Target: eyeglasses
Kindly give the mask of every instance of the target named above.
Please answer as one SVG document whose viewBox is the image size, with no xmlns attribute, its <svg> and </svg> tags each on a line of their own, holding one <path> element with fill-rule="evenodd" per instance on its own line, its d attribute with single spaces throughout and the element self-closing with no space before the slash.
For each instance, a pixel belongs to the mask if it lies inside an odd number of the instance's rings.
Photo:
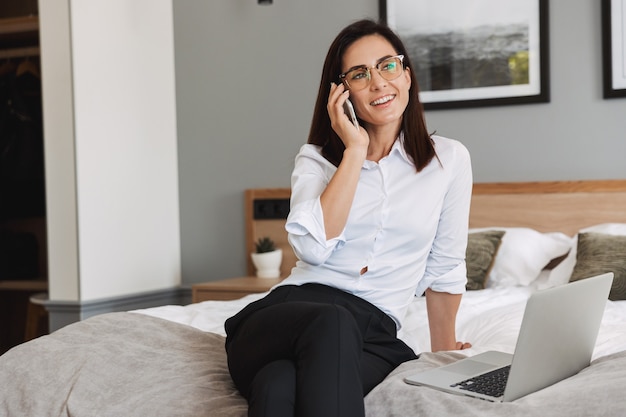
<svg viewBox="0 0 626 417">
<path fill-rule="evenodd" d="M 348 89 L 355 91 L 361 90 L 367 87 L 371 81 L 371 69 L 375 68 L 384 80 L 391 81 L 398 78 L 403 73 L 403 61 L 404 55 L 399 55 L 381 59 L 374 67 L 368 67 L 364 65 L 351 68 L 350 70 L 339 75 L 340 80 L 345 84 Z"/>
</svg>

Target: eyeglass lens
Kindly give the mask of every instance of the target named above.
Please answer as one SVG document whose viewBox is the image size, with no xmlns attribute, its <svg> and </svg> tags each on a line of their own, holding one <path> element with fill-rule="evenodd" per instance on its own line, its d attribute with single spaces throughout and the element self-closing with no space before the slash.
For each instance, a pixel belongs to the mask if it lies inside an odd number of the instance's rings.
<svg viewBox="0 0 626 417">
<path fill-rule="evenodd" d="M 399 57 L 390 57 L 378 63 L 375 68 L 384 79 L 390 81 L 399 77 L 402 72 L 402 59 Z M 363 67 L 364 68 L 357 68 L 346 73 L 344 78 L 350 89 L 359 90 L 367 87 L 371 80 L 371 69 Z"/>
</svg>

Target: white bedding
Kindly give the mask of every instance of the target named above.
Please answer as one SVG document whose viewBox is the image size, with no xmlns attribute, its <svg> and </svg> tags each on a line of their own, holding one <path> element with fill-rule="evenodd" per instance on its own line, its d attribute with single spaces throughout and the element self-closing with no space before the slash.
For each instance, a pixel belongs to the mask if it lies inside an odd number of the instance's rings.
<svg viewBox="0 0 626 417">
<path fill-rule="evenodd" d="M 535 291 L 535 286 L 495 288 L 467 292 L 463 297 L 457 318 L 457 339 L 472 342 L 473 347 L 462 352 L 470 356 L 488 350 L 498 350 L 513 353 L 526 302 L 531 293 Z M 210 301 L 182 306 L 167 306 L 133 311 L 187 325 L 205 331 L 225 335 L 223 324 L 226 319 L 233 315 L 250 302 L 260 298 L 264 294 L 253 294 L 238 300 L 228 301 Z M 626 350 L 626 301 L 608 301 L 593 356 L 593 359 Z M 430 351 L 428 324 L 426 317 L 425 298 L 416 299 L 409 309 L 404 327 L 400 330 L 400 337 L 417 353 Z"/>
</svg>

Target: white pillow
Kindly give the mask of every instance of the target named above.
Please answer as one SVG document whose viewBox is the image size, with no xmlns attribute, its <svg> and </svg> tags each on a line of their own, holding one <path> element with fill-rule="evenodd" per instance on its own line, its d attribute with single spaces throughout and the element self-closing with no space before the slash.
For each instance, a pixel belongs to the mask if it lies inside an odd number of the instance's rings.
<svg viewBox="0 0 626 417">
<path fill-rule="evenodd" d="M 486 284 L 486 288 L 498 288 L 516 286 L 527 286 L 537 279 L 544 268 L 552 259 L 567 254 L 572 246 L 572 238 L 562 233 L 557 232 L 547 233 L 542 233 L 529 228 L 518 228 L 492 227 L 491 228 L 471 229 L 469 233 L 487 230 L 501 230 L 505 232 L 493 266 Z"/>
<path fill-rule="evenodd" d="M 611 235 L 626 235 L 626 224 L 620 223 L 604 223 L 580 229 L 573 238 L 572 248 L 566 258 L 550 272 L 547 282 L 540 287 L 540 289 L 558 286 L 568 283 L 575 267 L 576 263 L 578 236 L 579 233 L 587 233 L 587 232 L 608 234 Z"/>
</svg>

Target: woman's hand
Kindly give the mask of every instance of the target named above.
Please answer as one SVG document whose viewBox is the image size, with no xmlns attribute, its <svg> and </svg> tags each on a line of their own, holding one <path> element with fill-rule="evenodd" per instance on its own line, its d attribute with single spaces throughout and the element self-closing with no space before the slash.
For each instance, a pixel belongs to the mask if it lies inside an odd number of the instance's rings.
<svg viewBox="0 0 626 417">
<path fill-rule="evenodd" d="M 472 344 L 468 342 L 462 342 L 458 341 L 456 344 L 456 350 L 461 350 L 468 349 L 472 347 Z"/>
<path fill-rule="evenodd" d="M 352 147 L 364 149 L 366 152 L 369 145 L 369 137 L 367 131 L 362 127 L 358 129 L 354 126 L 352 122 L 346 114 L 343 107 L 345 102 L 349 96 L 349 90 L 346 90 L 344 85 L 331 83 L 327 109 L 333 129 L 341 139 L 347 149 Z"/>
<path fill-rule="evenodd" d="M 339 166 L 320 197 L 320 202 L 323 213 L 326 238 L 328 240 L 339 236 L 345 227 L 352 204 L 359 180 L 362 167 L 367 155 L 369 143 L 369 136 L 366 130 L 362 127 L 357 130 L 343 110 L 343 105 L 349 94 L 342 84 L 338 85 L 331 83 L 327 107 L 332 127 L 344 144 L 346 148 Z"/>
</svg>

